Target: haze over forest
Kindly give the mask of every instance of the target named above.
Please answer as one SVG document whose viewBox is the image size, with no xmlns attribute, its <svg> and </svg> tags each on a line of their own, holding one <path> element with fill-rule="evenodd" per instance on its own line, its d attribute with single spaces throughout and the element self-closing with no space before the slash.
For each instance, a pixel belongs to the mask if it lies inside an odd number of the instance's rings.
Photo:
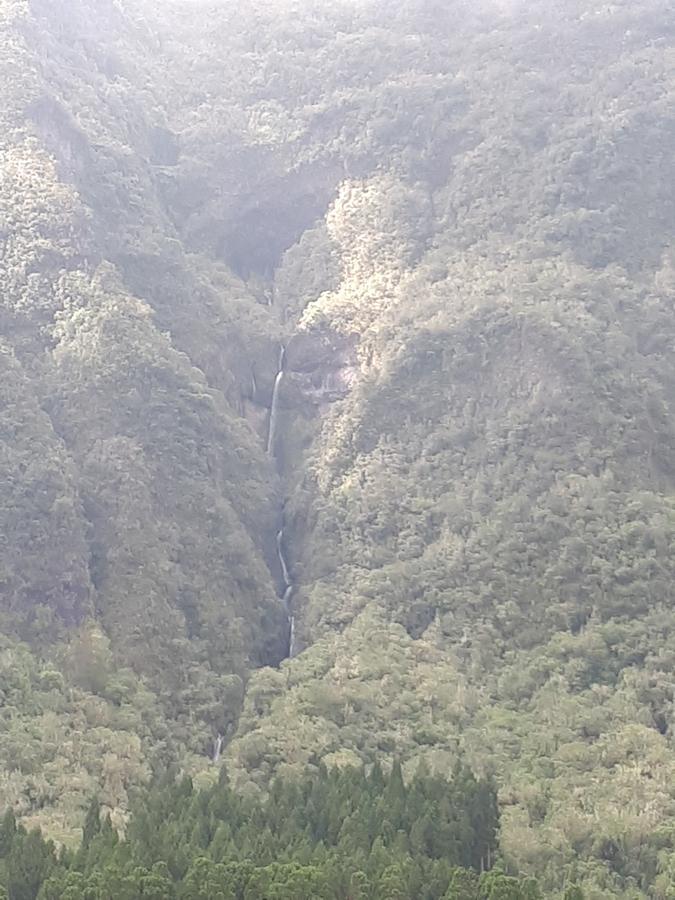
<svg viewBox="0 0 675 900">
<path fill-rule="evenodd" d="M 675 8 L 672 0 L 304 0 L 170 0 L 0 0 L 0 818 L 0 891 L 11 900 L 264 900 L 490 900 L 675 898 L 675 190 Z"/>
</svg>

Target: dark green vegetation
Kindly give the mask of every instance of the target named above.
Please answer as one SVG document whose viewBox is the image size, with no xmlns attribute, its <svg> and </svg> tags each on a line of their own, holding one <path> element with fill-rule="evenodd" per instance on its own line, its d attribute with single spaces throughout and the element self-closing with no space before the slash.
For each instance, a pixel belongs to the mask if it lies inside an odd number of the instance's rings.
<svg viewBox="0 0 675 900">
<path fill-rule="evenodd" d="M 497 827 L 496 798 L 493 787 L 458 769 L 451 783 L 422 773 L 406 788 L 399 765 L 387 777 L 377 765 L 368 776 L 352 768 L 330 773 L 323 769 L 296 782 L 274 781 L 267 801 L 244 799 L 229 788 L 223 769 L 218 785 L 197 793 L 188 779 L 157 786 L 136 810 L 125 841 L 120 841 L 108 818 L 101 818 L 99 803 L 92 803 L 85 821 L 80 849 L 59 854 L 35 832 L 27 833 L 8 812 L 0 826 L 0 874 L 12 900 L 134 900 L 140 897 L 161 900 L 423 900 L 535 900 L 541 896 L 533 879 L 515 879 L 495 870 L 478 876 L 494 848 Z"/>
<path fill-rule="evenodd" d="M 333 2 L 154 3 L 130 0 L 0 0 L 0 803 L 73 847 L 93 793 L 119 829 L 151 774 L 177 764 L 205 786 L 218 778 L 210 757 L 220 734 L 234 790 L 262 798 L 277 774 L 288 784 L 317 769 L 399 761 L 408 782 L 422 766 L 445 777 L 462 764 L 499 785 L 499 858 L 507 873 L 537 877 L 544 893 L 556 896 L 577 881 L 591 898 L 672 898 L 675 879 L 674 647 L 675 491 L 675 16 L 671 0 L 555 2 Z M 281 526 L 292 579 L 298 655 L 290 661 L 275 536 Z M 267 420 L 281 342 L 287 345 L 275 457 L 265 454 Z"/>
</svg>

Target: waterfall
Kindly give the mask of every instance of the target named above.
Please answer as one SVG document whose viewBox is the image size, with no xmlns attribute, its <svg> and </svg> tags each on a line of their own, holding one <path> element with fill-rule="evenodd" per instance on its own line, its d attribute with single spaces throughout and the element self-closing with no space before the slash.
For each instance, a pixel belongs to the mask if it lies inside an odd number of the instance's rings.
<svg viewBox="0 0 675 900">
<path fill-rule="evenodd" d="M 292 614 L 289 619 L 290 623 L 289 653 L 289 658 L 293 658 L 295 654 L 295 645 L 296 641 L 295 636 L 295 618 Z"/>
<path fill-rule="evenodd" d="M 282 528 L 277 535 L 277 550 L 279 562 L 281 567 L 284 586 L 284 593 L 281 601 L 283 605 L 290 627 L 289 648 L 288 656 L 292 658 L 294 649 L 295 631 L 295 620 L 292 614 L 292 607 L 291 603 L 294 586 L 290 574 L 284 548 L 284 529 Z"/>
<path fill-rule="evenodd" d="M 269 455 L 274 455 L 274 450 L 279 408 L 280 391 L 284 376 L 285 351 L 285 347 L 281 344 L 278 365 L 278 369 L 274 384 L 270 412 L 267 446 L 266 450 Z"/>
<path fill-rule="evenodd" d="M 282 528 L 277 534 L 277 553 L 279 561 L 280 562 L 285 589 L 289 588 L 291 584 L 288 567 L 283 546 L 284 533 Z"/>
<path fill-rule="evenodd" d="M 295 638 L 295 618 L 292 612 L 292 598 L 294 587 L 291 577 L 285 553 L 284 544 L 284 530 L 282 526 L 277 535 L 277 553 L 282 572 L 284 587 L 284 591 L 281 600 L 289 625 L 289 642 L 288 657 L 292 658 L 294 654 Z"/>
<path fill-rule="evenodd" d="M 292 595 L 294 589 L 292 584 L 288 584 L 285 590 L 283 595 L 282 602 L 287 613 L 290 615 L 290 611 L 291 607 L 290 604 Z"/>
<path fill-rule="evenodd" d="M 223 737 L 219 734 L 216 739 L 214 743 L 214 748 L 212 760 L 214 764 L 218 763 L 221 755 L 223 743 Z"/>
<path fill-rule="evenodd" d="M 283 592 L 281 600 L 289 625 L 289 642 L 288 657 L 293 658 L 295 651 L 295 618 L 292 612 L 292 598 L 294 587 L 284 545 L 284 523 L 276 535 L 277 555 L 282 574 L 283 586 Z M 275 446 L 279 415 L 280 397 L 281 388 L 285 373 L 285 359 L 286 351 L 284 345 L 280 345 L 277 374 L 275 379 L 271 403 L 267 444 L 267 455 L 274 457 L 275 453 Z"/>
</svg>

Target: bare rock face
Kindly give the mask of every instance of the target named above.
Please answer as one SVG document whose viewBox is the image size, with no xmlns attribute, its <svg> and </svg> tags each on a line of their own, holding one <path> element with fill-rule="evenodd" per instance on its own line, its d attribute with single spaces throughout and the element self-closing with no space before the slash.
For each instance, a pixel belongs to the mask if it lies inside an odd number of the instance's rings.
<svg viewBox="0 0 675 900">
<path fill-rule="evenodd" d="M 286 367 L 296 391 L 307 401 L 316 406 L 320 407 L 345 397 L 351 390 L 358 377 L 359 367 L 356 353 L 357 345 L 356 336 L 340 336 L 328 331 L 315 330 L 310 332 L 301 332 L 295 335 L 288 344 L 286 356 Z"/>
</svg>

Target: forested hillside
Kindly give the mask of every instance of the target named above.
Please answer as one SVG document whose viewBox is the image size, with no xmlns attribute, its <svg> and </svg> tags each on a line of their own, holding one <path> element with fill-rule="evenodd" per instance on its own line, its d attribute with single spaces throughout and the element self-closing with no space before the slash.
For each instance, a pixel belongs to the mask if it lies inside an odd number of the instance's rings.
<svg viewBox="0 0 675 900">
<path fill-rule="evenodd" d="M 158 800 L 141 792 L 154 775 L 181 770 L 212 791 L 222 768 L 262 829 L 274 778 L 293 785 L 328 769 L 402 768 L 404 782 L 468 771 L 497 785 L 501 825 L 489 858 L 508 876 L 537 879 L 544 895 L 561 896 L 578 884 L 589 898 L 675 897 L 674 605 L 675 533 L 675 11 L 671 0 L 490 2 L 265 0 L 0 0 L 0 808 L 74 849 L 92 797 L 122 836 Z M 400 895 L 365 858 L 352 868 L 369 876 L 364 898 L 417 897 L 410 872 Z M 516 883 L 472 884 L 448 897 L 504 897 Z M 254 866 L 312 862 L 276 844 Z M 209 857 L 219 866 L 247 859 L 240 842 L 235 851 Z M 137 862 L 147 868 L 169 862 L 164 850 Z M 403 857 L 419 855 L 419 843 L 397 846 Z M 446 866 L 481 864 L 450 855 Z"/>
<path fill-rule="evenodd" d="M 538 900 L 540 893 L 535 879 L 512 877 L 497 869 L 483 871 L 493 852 L 497 820 L 494 788 L 461 769 L 454 770 L 452 782 L 422 772 L 406 787 L 399 764 L 387 775 L 376 765 L 368 775 L 354 769 L 328 772 L 324 768 L 297 781 L 275 780 L 265 802 L 242 798 L 229 788 L 223 769 L 216 785 L 204 791 L 195 791 L 189 780 L 159 782 L 135 809 L 130 829 L 122 842 L 95 800 L 88 810 L 78 852 L 59 852 L 36 831 L 27 833 L 8 812 L 0 825 L 0 869 L 12 897 L 38 896 L 42 900 L 135 900 L 140 897 L 158 900 L 331 900 L 376 898 L 380 900 Z"/>
</svg>

